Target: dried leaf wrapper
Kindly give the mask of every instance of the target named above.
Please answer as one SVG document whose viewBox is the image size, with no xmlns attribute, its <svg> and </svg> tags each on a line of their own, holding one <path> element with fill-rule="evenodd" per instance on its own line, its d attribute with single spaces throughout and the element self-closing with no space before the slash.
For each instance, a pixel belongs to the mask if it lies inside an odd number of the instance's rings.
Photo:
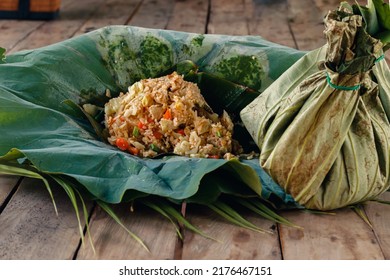
<svg viewBox="0 0 390 280">
<path fill-rule="evenodd" d="M 300 204 L 312 209 L 328 210 L 342 207 L 371 199 L 387 190 L 389 186 L 390 162 L 389 154 L 390 130 L 388 104 L 390 88 L 386 80 L 390 75 L 386 62 L 379 59 L 382 54 L 382 42 L 367 34 L 361 16 L 350 13 L 346 8 L 328 13 L 325 19 L 327 45 L 306 55 L 288 70 L 260 96 L 241 112 L 241 116 L 249 131 L 261 150 L 260 161 L 261 167 Z"/>
</svg>

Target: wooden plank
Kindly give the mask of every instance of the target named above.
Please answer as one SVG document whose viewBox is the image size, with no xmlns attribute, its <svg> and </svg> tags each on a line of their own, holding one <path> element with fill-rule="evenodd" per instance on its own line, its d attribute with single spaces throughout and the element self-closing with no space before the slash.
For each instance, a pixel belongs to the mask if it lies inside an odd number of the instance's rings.
<svg viewBox="0 0 390 280">
<path fill-rule="evenodd" d="M 103 3 L 93 15 L 92 17 L 85 22 L 82 26 L 74 35 L 75 36 L 83 34 L 102 27 L 112 25 L 125 25 L 128 21 L 137 10 L 142 0 L 108 0 Z"/>
<path fill-rule="evenodd" d="M 175 0 L 160 1 L 152 0 L 144 0 L 138 10 L 136 14 L 131 17 L 127 24 L 140 27 L 161 29 L 165 29 L 168 25 L 169 19 L 172 14 L 173 9 Z"/>
<path fill-rule="evenodd" d="M 20 179 L 20 177 L 16 176 L 0 175 L 0 208 L 1 210 L 4 206 L 3 205 L 4 203 L 7 199 L 12 191 L 17 185 L 17 184 Z"/>
<path fill-rule="evenodd" d="M 183 247 L 182 258 L 185 259 L 280 259 L 281 256 L 277 234 L 272 235 L 255 233 L 249 230 L 240 228 L 231 224 L 225 222 L 215 215 L 196 212 L 196 214 L 187 214 L 192 223 L 211 236 L 221 241 L 221 243 L 208 239 L 188 231 L 186 231 Z M 257 13 L 261 8 L 266 9 L 267 6 L 257 2 L 253 6 L 250 1 L 234 1 L 212 0 L 211 3 L 210 18 L 208 24 L 207 33 L 235 35 L 249 35 L 247 34 L 261 35 L 266 39 L 270 38 L 259 32 L 259 28 L 255 28 L 261 21 L 260 17 L 255 18 L 255 20 L 248 20 L 248 15 L 256 16 Z M 251 217 L 251 220 L 258 224 L 263 228 L 276 228 L 276 226 L 270 222 L 260 218 Z M 255 21 L 255 23 L 250 25 L 247 23 Z M 291 34 L 288 30 L 288 35 L 291 39 Z"/>
<path fill-rule="evenodd" d="M 10 51 L 16 44 L 24 39 L 33 32 L 46 22 L 42 20 L 0 20 L 0 35 L 1 33 L 0 41 L 0 45 Z M 61 4 L 60 13 L 61 18 L 61 11 L 66 10 L 69 5 L 77 0 L 62 0 Z M 6 53 L 10 53 L 9 51 Z"/>
<path fill-rule="evenodd" d="M 42 25 L 44 24 L 44 21 L 29 21 L 7 20 L 1 20 L 2 24 L 0 27 L 0 35 L 1 33 L 0 42 L 0 46 L 6 49 L 8 54 L 12 52 L 11 51 L 15 46 L 19 42 L 26 38 L 30 34 Z"/>
<path fill-rule="evenodd" d="M 324 16 L 328 11 L 334 10 L 338 8 L 341 1 L 339 0 L 313 0 L 314 3 L 319 10 L 323 12 Z M 355 2 L 359 3 L 359 4 L 364 6 L 367 4 L 367 0 L 356 0 L 352 1 L 346 1 L 351 4 L 355 4 Z"/>
<path fill-rule="evenodd" d="M 76 1 L 69 4 L 66 9 L 62 10 L 60 20 L 48 21 L 43 24 L 33 32 L 28 35 L 25 39 L 20 42 L 13 48 L 9 51 L 14 52 L 26 49 L 32 49 L 44 46 L 62 41 L 73 36 L 84 23 L 88 19 L 104 0 L 86 0 L 82 1 Z"/>
<path fill-rule="evenodd" d="M 370 202 L 365 205 L 365 210 L 368 217 L 372 225 L 383 253 L 386 259 L 389 260 L 390 258 L 390 228 L 389 224 L 390 218 L 390 205 L 383 204 L 375 202 Z M 386 201 L 390 201 L 390 192 L 387 192 L 383 194 L 378 198 Z"/>
<path fill-rule="evenodd" d="M 351 209 L 343 209 L 334 211 L 335 215 L 319 214 L 313 214 L 301 211 L 289 211 L 282 214 L 296 224 L 303 227 L 303 230 L 280 225 L 280 236 L 284 260 L 300 260 L 305 259 L 309 260 L 324 259 L 342 260 L 355 259 L 361 259 L 365 260 L 374 259 L 384 259 L 384 256 L 373 232 L 369 226 Z"/>
<path fill-rule="evenodd" d="M 341 1 L 337 0 L 325 0 L 327 1 L 321 0 L 313 0 L 314 3 L 313 3 L 318 9 L 320 11 L 325 15 L 328 11 L 334 10 L 338 8 Z M 352 1 L 348 1 L 352 4 L 354 3 Z M 362 2 L 361 0 L 360 2 Z"/>
<path fill-rule="evenodd" d="M 260 0 L 256 1 L 246 0 L 250 12 L 249 31 L 250 35 L 259 35 L 268 40 L 273 42 L 294 48 L 298 48 L 292 35 L 290 28 L 288 18 L 285 16 L 288 12 L 286 0 L 279 0 L 275 1 L 267 0 Z"/>
<path fill-rule="evenodd" d="M 207 18 L 209 5 L 209 0 L 195 0 L 197 1 L 189 0 L 182 0 L 180 1 L 176 1 L 174 5 L 173 10 L 166 29 L 173 30 L 196 33 L 205 33 L 206 31 Z"/>
<path fill-rule="evenodd" d="M 198 209 L 194 209 L 187 214 L 188 218 L 193 225 L 198 227 L 206 234 L 218 240 L 218 242 L 193 233 L 189 231 L 185 231 L 185 235 L 182 254 L 182 259 L 229 259 L 233 260 L 256 259 L 263 259 L 276 260 L 281 259 L 281 253 L 277 229 L 275 224 L 260 217 L 250 214 L 246 218 L 261 228 L 273 232 L 273 234 L 267 233 L 259 233 L 247 229 L 241 228 L 226 221 L 222 218 L 211 212 Z"/>
<path fill-rule="evenodd" d="M 57 187 L 53 187 L 53 191 L 58 210 L 58 217 L 56 214 L 51 200 L 45 187 L 41 181 L 30 179 L 24 179 L 17 191 L 7 206 L 1 214 L 0 219 L 0 259 L 72 259 L 75 252 L 80 242 L 80 238 L 77 219 L 69 199 L 63 190 Z"/>
<path fill-rule="evenodd" d="M 314 5 L 313 0 L 302 0 L 298 1 L 294 0 L 287 0 L 288 4 L 288 17 L 290 22 L 290 26 L 294 36 L 298 49 L 303 50 L 312 50 L 322 46 L 326 43 L 325 37 L 323 33 L 324 29 L 323 18 L 325 14 L 321 11 Z"/>
<path fill-rule="evenodd" d="M 125 203 L 113 208 L 122 221 L 125 226 L 142 239 L 151 252 L 149 252 L 130 236 L 127 232 L 102 210 L 99 207 L 92 217 L 90 224 L 90 229 L 96 252 L 95 254 L 90 246 L 85 247 L 81 247 L 76 259 L 111 259 L 115 260 L 122 259 L 174 259 L 175 255 L 175 248 L 177 241 L 177 235 L 173 226 L 169 221 L 157 213 L 141 207 L 140 209 L 136 208 L 134 212 L 131 212 L 129 207 Z"/>
<path fill-rule="evenodd" d="M 211 3 L 210 17 L 207 30 L 208 33 L 226 34 L 233 35 L 259 35 L 270 41 L 295 48 L 297 47 L 290 29 L 289 20 L 286 16 L 288 12 L 288 8 L 286 0 L 279 0 L 275 1 L 265 0 L 256 0 L 258 1 L 244 0 L 227 1 L 221 0 L 212 0 Z"/>
<path fill-rule="evenodd" d="M 211 0 L 210 11 L 210 16 L 207 29 L 207 33 L 215 34 L 238 35 L 248 35 L 249 33 L 247 15 L 249 12 L 250 7 L 242 0 Z"/>
</svg>

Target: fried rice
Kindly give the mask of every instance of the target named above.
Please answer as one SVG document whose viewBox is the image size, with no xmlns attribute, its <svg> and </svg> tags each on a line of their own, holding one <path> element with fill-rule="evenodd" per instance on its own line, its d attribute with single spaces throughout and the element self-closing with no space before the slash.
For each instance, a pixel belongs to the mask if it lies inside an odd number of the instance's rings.
<svg viewBox="0 0 390 280">
<path fill-rule="evenodd" d="M 108 139 L 109 143 L 134 155 L 142 157 L 153 157 L 162 153 L 173 153 L 184 156 L 214 158 L 232 158 L 233 149 L 237 146 L 232 138 L 233 124 L 226 111 L 220 117 L 210 109 L 196 84 L 184 80 L 182 76 L 174 72 L 169 75 L 157 78 L 140 80 L 129 87 L 127 93 L 121 93 L 118 97 L 110 99 L 105 106 L 105 124 L 110 135 Z"/>
</svg>

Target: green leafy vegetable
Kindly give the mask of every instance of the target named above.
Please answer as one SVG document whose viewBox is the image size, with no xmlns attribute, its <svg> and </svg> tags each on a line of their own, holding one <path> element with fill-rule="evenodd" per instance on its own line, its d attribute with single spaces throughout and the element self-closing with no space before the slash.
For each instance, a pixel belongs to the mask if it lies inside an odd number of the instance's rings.
<svg viewBox="0 0 390 280">
<path fill-rule="evenodd" d="M 143 63 L 143 77 L 155 77 L 168 67 L 173 66 L 173 61 L 172 52 L 170 49 L 170 45 L 162 40 L 151 35 L 149 35 L 141 42 L 139 52 L 139 58 Z"/>
<path fill-rule="evenodd" d="M 215 74 L 219 76 L 224 77 L 229 80 L 236 83 L 245 84 L 249 87 L 257 90 L 261 90 L 261 81 L 263 80 L 262 76 L 265 74 L 262 65 L 256 57 L 248 56 L 236 56 L 221 61 L 215 65 Z"/>
</svg>

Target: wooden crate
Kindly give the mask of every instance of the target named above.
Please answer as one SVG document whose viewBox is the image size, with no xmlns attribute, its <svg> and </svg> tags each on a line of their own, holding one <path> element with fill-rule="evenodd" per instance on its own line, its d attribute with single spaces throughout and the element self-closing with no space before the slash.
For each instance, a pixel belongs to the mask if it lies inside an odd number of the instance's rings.
<svg viewBox="0 0 390 280">
<path fill-rule="evenodd" d="M 53 19 L 58 16 L 61 4 L 61 0 L 0 0 L 0 19 Z"/>
</svg>

